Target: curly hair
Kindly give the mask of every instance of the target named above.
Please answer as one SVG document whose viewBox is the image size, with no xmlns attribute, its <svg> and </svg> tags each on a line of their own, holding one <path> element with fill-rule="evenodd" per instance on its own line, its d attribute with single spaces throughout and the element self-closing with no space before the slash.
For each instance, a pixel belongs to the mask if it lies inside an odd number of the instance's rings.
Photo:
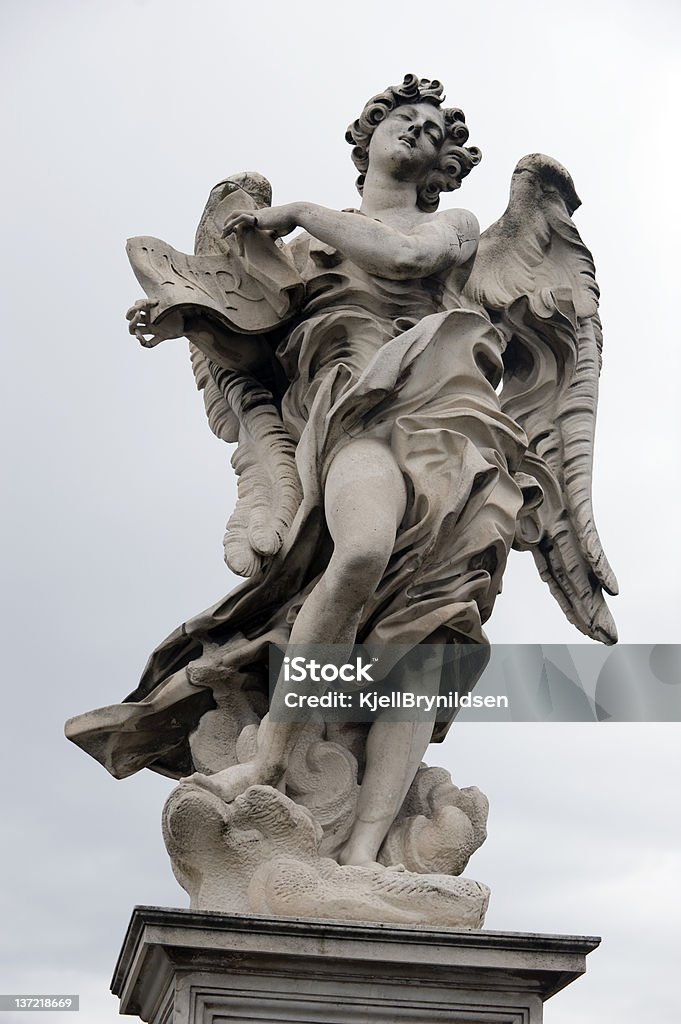
<svg viewBox="0 0 681 1024">
<path fill-rule="evenodd" d="M 460 187 L 461 181 L 483 157 L 479 148 L 464 146 L 469 136 L 463 111 L 458 108 L 441 108 L 444 99 L 443 86 L 438 80 L 420 79 L 408 73 L 400 86 L 391 86 L 368 101 L 359 117 L 348 127 L 345 137 L 347 142 L 353 145 L 352 160 L 360 173 L 355 184 L 361 195 L 369 163 L 369 144 L 376 127 L 393 110 L 400 105 L 427 102 L 441 109 L 444 119 L 445 135 L 439 153 L 437 165 L 429 172 L 417 193 L 417 206 L 425 212 L 433 212 L 437 209 L 441 192 L 454 190 Z"/>
</svg>

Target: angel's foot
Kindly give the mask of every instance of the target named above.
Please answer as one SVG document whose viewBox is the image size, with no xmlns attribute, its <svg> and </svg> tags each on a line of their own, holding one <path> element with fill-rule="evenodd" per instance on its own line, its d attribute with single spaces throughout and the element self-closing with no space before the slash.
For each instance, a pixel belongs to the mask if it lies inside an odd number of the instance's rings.
<svg viewBox="0 0 681 1024">
<path fill-rule="evenodd" d="M 341 856 L 339 860 L 341 866 L 357 867 L 385 870 L 385 866 L 376 861 L 368 860 L 364 860 L 356 862 L 350 860 L 344 861 Z"/>
<path fill-rule="evenodd" d="M 251 786 L 256 785 L 269 785 L 276 786 L 280 780 L 280 773 L 275 768 L 259 764 L 256 761 L 235 765 L 210 775 L 195 773 L 188 777 L 181 779 L 181 783 L 193 784 L 214 794 L 227 803 L 231 802 Z"/>
<path fill-rule="evenodd" d="M 386 865 L 376 861 L 386 835 L 392 822 L 388 819 L 382 818 L 375 821 L 365 821 L 360 818 L 355 821 L 351 834 L 338 854 L 338 863 L 344 866 L 357 866 L 373 868 L 380 868 L 381 870 L 406 871 L 404 864 L 394 864 Z"/>
<path fill-rule="evenodd" d="M 355 866 L 384 869 L 384 866 L 377 862 L 376 858 L 377 852 L 373 845 L 358 841 L 351 836 L 349 840 L 345 843 L 338 856 L 338 861 L 341 866 Z"/>
<path fill-rule="evenodd" d="M 355 866 L 369 868 L 379 869 L 383 871 L 387 870 L 399 872 L 406 872 L 406 867 L 403 863 L 386 865 L 374 860 L 358 851 L 351 852 L 344 849 L 339 855 L 338 861 L 341 866 Z"/>
</svg>

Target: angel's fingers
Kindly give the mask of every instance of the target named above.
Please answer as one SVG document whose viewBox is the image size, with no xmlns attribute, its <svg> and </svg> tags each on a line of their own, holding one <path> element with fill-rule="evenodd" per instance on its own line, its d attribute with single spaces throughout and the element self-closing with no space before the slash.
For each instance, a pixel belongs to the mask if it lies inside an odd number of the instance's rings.
<svg viewBox="0 0 681 1024">
<path fill-rule="evenodd" d="M 137 300 L 127 311 L 125 315 L 128 320 L 132 320 L 140 311 L 144 309 L 147 304 L 146 300 Z"/>
<path fill-rule="evenodd" d="M 127 320 L 132 320 L 141 313 L 149 313 L 152 309 L 158 305 L 158 300 L 154 301 L 147 299 L 140 299 L 135 302 L 127 311 L 125 315 Z"/>
<path fill-rule="evenodd" d="M 257 226 L 257 219 L 254 214 L 247 213 L 243 213 L 234 216 L 226 221 L 222 232 L 223 238 L 239 229 Z"/>
<path fill-rule="evenodd" d="M 132 332 L 142 346 L 146 348 L 151 348 L 156 346 L 161 339 L 153 334 L 149 337 L 147 336 L 149 333 L 149 327 L 140 326 L 133 332 Z"/>
<path fill-rule="evenodd" d="M 149 323 L 148 317 L 145 315 L 138 315 L 131 321 L 128 327 L 129 333 L 135 336 L 139 339 L 141 334 L 148 333 L 152 330 Z"/>
<path fill-rule="evenodd" d="M 145 311 L 137 310 L 130 319 L 130 323 L 129 325 L 130 329 L 135 330 L 142 325 L 146 324 L 149 320 Z"/>
<path fill-rule="evenodd" d="M 234 215 L 226 221 L 226 224 L 239 225 L 254 225 L 258 222 L 255 214 L 248 212 L 242 212 Z"/>
</svg>

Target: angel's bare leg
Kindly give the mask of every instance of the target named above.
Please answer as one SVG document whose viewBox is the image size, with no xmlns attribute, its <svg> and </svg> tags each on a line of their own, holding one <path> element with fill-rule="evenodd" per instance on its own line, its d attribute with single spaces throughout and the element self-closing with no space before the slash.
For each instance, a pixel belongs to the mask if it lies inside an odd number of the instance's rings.
<svg viewBox="0 0 681 1024">
<path fill-rule="evenodd" d="M 379 718 L 371 727 L 367 741 L 365 774 L 360 791 L 355 821 L 351 835 L 342 850 L 339 858 L 340 864 L 369 866 L 375 864 L 380 847 L 404 800 L 432 737 L 433 721 L 411 721 L 405 722 L 383 721 Z"/>
<path fill-rule="evenodd" d="M 327 524 L 334 543 L 334 550 L 327 569 L 304 603 L 291 631 L 290 644 L 295 645 L 345 645 L 350 656 L 364 606 L 379 584 L 393 549 L 397 530 L 406 508 L 406 490 L 402 474 L 388 446 L 375 439 L 360 439 L 351 442 L 338 453 L 329 469 L 325 492 L 325 509 Z M 252 784 L 277 785 L 285 772 L 290 754 L 305 724 L 302 713 L 297 722 L 281 721 L 277 711 L 283 709 L 288 686 L 280 676 L 272 703 L 271 712 L 260 725 L 256 758 L 252 762 L 234 766 L 209 776 L 194 774 L 189 780 L 230 801 Z"/>
<path fill-rule="evenodd" d="M 369 731 L 366 752 L 366 766 L 359 797 L 353 831 L 342 849 L 339 859 L 340 863 L 348 865 L 374 865 L 381 846 L 405 798 L 432 737 L 435 714 L 407 712 L 409 717 L 406 721 L 383 720 L 379 716 Z M 434 632 L 429 638 L 427 646 L 419 648 L 411 662 L 408 676 L 404 680 L 405 687 L 415 694 L 433 695 L 438 691 L 442 665 L 441 646 L 448 638 L 445 630 Z"/>
</svg>

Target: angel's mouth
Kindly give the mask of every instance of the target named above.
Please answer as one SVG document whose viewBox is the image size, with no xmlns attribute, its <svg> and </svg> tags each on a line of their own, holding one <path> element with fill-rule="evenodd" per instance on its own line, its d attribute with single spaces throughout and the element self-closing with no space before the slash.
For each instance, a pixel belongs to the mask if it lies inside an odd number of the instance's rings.
<svg viewBox="0 0 681 1024">
<path fill-rule="evenodd" d="M 407 135 L 399 135 L 399 141 L 407 143 L 409 147 L 413 149 L 415 147 L 416 141 L 413 136 Z"/>
</svg>

